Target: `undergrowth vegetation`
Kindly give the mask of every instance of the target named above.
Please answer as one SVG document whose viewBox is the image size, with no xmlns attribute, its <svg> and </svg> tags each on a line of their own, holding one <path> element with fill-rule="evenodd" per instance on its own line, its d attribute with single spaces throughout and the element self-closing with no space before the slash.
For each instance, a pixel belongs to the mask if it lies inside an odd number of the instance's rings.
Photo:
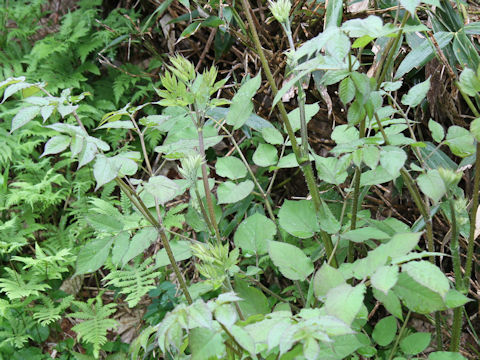
<svg viewBox="0 0 480 360">
<path fill-rule="evenodd" d="M 96 0 L 66 1 L 2 1 L 0 24 L 0 359 L 333 359 L 476 359 L 480 357 L 478 256 L 480 163 L 480 69 L 478 8 L 471 2 L 445 0 L 325 1 L 196 2 L 148 0 L 111 2 Z"/>
</svg>

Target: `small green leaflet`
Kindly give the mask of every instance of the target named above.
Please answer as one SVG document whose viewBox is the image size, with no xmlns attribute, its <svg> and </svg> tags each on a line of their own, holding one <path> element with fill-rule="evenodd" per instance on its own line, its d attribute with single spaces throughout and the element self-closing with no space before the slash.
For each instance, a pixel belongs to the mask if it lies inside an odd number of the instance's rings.
<svg viewBox="0 0 480 360">
<path fill-rule="evenodd" d="M 268 242 L 273 239 L 276 232 L 276 227 L 274 222 L 258 212 L 250 216 L 239 225 L 234 237 L 235 245 L 239 246 L 243 251 L 261 255 L 266 254 L 268 250 Z"/>
<path fill-rule="evenodd" d="M 265 167 L 277 164 L 278 158 L 277 149 L 273 145 L 260 143 L 253 155 L 252 159 L 257 166 Z"/>
<path fill-rule="evenodd" d="M 69 146 L 71 139 L 69 136 L 62 135 L 58 135 L 53 137 L 45 144 L 45 148 L 43 153 L 42 153 L 41 157 L 52 154 L 56 154 L 61 152 L 67 148 Z"/>
<path fill-rule="evenodd" d="M 246 180 L 238 184 L 230 181 L 227 181 L 219 185 L 217 191 L 218 200 L 218 204 L 224 204 L 235 203 L 243 199 L 249 195 L 252 191 L 254 187 L 254 183 L 250 180 Z"/>
<path fill-rule="evenodd" d="M 232 180 L 243 178 L 247 175 L 247 168 L 241 160 L 236 157 L 232 156 L 222 157 L 217 159 L 215 166 L 216 172 L 219 176 L 226 177 Z"/>
<path fill-rule="evenodd" d="M 261 73 L 259 72 L 255 77 L 246 81 L 240 88 L 233 98 L 230 107 L 229 111 L 226 117 L 226 122 L 234 127 L 234 130 L 239 128 L 244 125 L 247 120 L 251 114 L 253 110 L 253 104 L 251 99 L 256 93 L 261 84 Z"/>
<path fill-rule="evenodd" d="M 87 243 L 80 251 L 77 257 L 76 270 L 75 276 L 77 275 L 95 272 L 97 270 L 105 263 L 110 252 L 110 249 L 114 239 L 113 237 L 105 237 L 103 238 L 97 238 Z"/>
<path fill-rule="evenodd" d="M 145 191 L 154 196 L 158 201 L 162 205 L 176 197 L 179 187 L 174 181 L 162 175 L 157 175 L 159 176 L 150 177 L 148 181 L 144 186 Z"/>
<path fill-rule="evenodd" d="M 363 304 L 364 295 L 366 288 L 364 284 L 360 284 L 354 287 L 353 287 L 348 284 L 342 284 L 332 289 L 327 293 L 325 303 L 325 308 L 328 315 L 332 315 L 344 321 L 347 325 L 351 324 L 360 310 Z"/>
<path fill-rule="evenodd" d="M 436 203 L 438 203 L 446 193 L 447 190 L 445 184 L 438 171 L 439 170 L 433 169 L 435 170 L 428 170 L 426 174 L 419 175 L 416 181 L 422 192 L 429 197 Z"/>
<path fill-rule="evenodd" d="M 403 105 L 414 107 L 420 104 L 425 98 L 430 88 L 430 77 L 426 80 L 416 85 L 409 90 L 407 94 L 403 95 L 401 101 Z"/>
<path fill-rule="evenodd" d="M 445 133 L 443 128 L 442 125 L 435 121 L 431 119 L 430 119 L 428 123 L 428 127 L 431 132 L 432 137 L 435 142 L 439 143 L 444 139 Z"/>
<path fill-rule="evenodd" d="M 280 226 L 291 235 L 301 238 L 307 238 L 312 237 L 314 233 L 320 230 L 313 203 L 307 200 L 294 201 L 286 200 L 282 205 L 278 215 Z"/>
</svg>

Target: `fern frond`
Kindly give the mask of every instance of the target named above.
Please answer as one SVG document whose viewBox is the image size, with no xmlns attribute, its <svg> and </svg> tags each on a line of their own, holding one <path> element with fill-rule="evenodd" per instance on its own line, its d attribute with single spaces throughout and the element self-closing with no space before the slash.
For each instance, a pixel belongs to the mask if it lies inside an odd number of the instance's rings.
<svg viewBox="0 0 480 360">
<path fill-rule="evenodd" d="M 148 258 L 141 265 L 131 266 L 127 265 L 125 269 L 112 271 L 110 274 L 103 279 L 107 286 L 114 286 L 120 289 L 121 294 L 127 295 L 126 299 L 128 306 L 132 308 L 136 306 L 143 296 L 150 290 L 155 288 L 155 279 L 160 276 L 160 271 L 156 271 L 156 266 L 149 266 L 152 262 L 152 258 Z"/>
<path fill-rule="evenodd" d="M 34 276 L 30 281 L 25 281 L 23 274 L 19 274 L 14 270 L 9 268 L 5 268 L 5 270 L 8 274 L 9 278 L 0 278 L 0 290 L 6 293 L 7 297 L 11 300 L 19 299 L 27 297 L 31 295 L 39 296 L 41 291 L 44 291 L 51 288 L 48 284 L 43 283 L 39 284 L 37 279 Z"/>
<path fill-rule="evenodd" d="M 99 358 L 99 349 L 108 341 L 106 336 L 108 330 L 117 326 L 117 322 L 109 317 L 111 315 L 116 311 L 114 302 L 103 306 L 101 294 L 95 298 L 89 299 L 86 303 L 78 301 L 74 301 L 73 304 L 79 308 L 79 311 L 70 314 L 69 317 L 79 319 L 84 321 L 76 325 L 72 328 L 78 335 L 79 340 L 82 340 L 93 345 L 93 351 L 95 358 Z"/>
<path fill-rule="evenodd" d="M 41 296 L 42 305 L 38 305 L 34 307 L 34 312 L 33 317 L 39 324 L 43 326 L 47 326 L 56 321 L 61 319 L 61 315 L 64 311 L 70 305 L 74 298 L 73 296 L 69 296 L 65 298 L 63 298 L 58 306 L 56 306 L 52 299 L 46 296 Z"/>
</svg>

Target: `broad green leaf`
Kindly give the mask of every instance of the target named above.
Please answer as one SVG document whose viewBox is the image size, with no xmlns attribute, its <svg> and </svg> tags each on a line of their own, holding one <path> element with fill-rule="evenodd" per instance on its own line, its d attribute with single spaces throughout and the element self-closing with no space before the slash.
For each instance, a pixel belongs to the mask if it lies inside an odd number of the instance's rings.
<svg viewBox="0 0 480 360">
<path fill-rule="evenodd" d="M 444 139 L 445 133 L 443 128 L 442 125 L 435 121 L 431 119 L 430 119 L 428 123 L 428 127 L 431 132 L 432 137 L 435 142 L 439 143 Z"/>
<path fill-rule="evenodd" d="M 477 118 L 473 120 L 470 125 L 470 131 L 477 141 L 480 141 L 480 118 Z"/>
<path fill-rule="evenodd" d="M 465 68 L 460 75 L 459 80 L 459 85 L 462 91 L 469 96 L 474 97 L 480 90 L 480 80 L 474 70 L 469 68 Z"/>
<path fill-rule="evenodd" d="M 370 146 L 365 146 L 362 153 L 363 157 L 363 161 L 366 165 L 372 169 L 372 170 L 376 168 L 380 160 L 380 151 L 376 146 L 372 145 Z"/>
<path fill-rule="evenodd" d="M 416 7 L 420 4 L 420 0 L 400 0 L 401 5 L 405 7 L 406 10 L 410 12 L 411 16 L 414 17 L 415 15 L 415 11 Z"/>
<path fill-rule="evenodd" d="M 416 181 L 422 192 L 429 197 L 437 204 L 445 194 L 447 190 L 445 184 L 438 171 L 439 170 L 430 170 L 425 174 L 419 175 Z"/>
<path fill-rule="evenodd" d="M 318 211 L 318 219 L 319 225 L 321 229 L 329 234 L 334 234 L 340 231 L 341 225 L 339 221 L 335 217 L 326 203 L 322 201 L 321 205 Z"/>
<path fill-rule="evenodd" d="M 364 284 L 360 284 L 354 287 L 347 284 L 342 284 L 332 289 L 327 293 L 325 303 L 325 308 L 328 315 L 332 315 L 342 320 L 347 324 L 350 325 L 356 317 L 362 306 L 363 305 L 364 295 L 366 288 Z"/>
<path fill-rule="evenodd" d="M 395 293 L 405 304 L 412 311 L 422 314 L 428 314 L 445 309 L 445 305 L 441 295 L 418 283 L 407 274 L 403 272 L 399 274 L 399 277 L 397 283 L 393 289 Z"/>
<path fill-rule="evenodd" d="M 416 85 L 409 90 L 407 94 L 403 95 L 401 100 L 402 104 L 407 106 L 414 107 L 420 104 L 425 98 L 430 88 L 430 77 L 426 80 Z"/>
<path fill-rule="evenodd" d="M 216 172 L 219 176 L 226 177 L 232 180 L 243 178 L 247 175 L 247 169 L 242 161 L 236 157 L 232 156 L 218 158 L 215 166 Z"/>
<path fill-rule="evenodd" d="M 475 151 L 474 138 L 468 130 L 463 128 L 459 126 L 453 125 L 448 130 L 445 143 L 448 145 L 453 154 L 460 157 L 464 157 L 472 155 Z"/>
<path fill-rule="evenodd" d="M 258 255 L 262 255 L 268 253 L 268 241 L 273 240 L 276 233 L 276 227 L 274 222 L 263 215 L 259 213 L 255 213 L 242 222 L 235 233 L 234 238 L 235 245 L 239 247 L 246 252 L 254 253 Z"/>
<path fill-rule="evenodd" d="M 245 329 L 241 327 L 236 325 L 234 325 L 229 328 L 230 333 L 232 334 L 235 339 L 235 340 L 241 347 L 249 352 L 252 358 L 256 358 L 255 353 L 256 353 L 255 348 L 255 342 L 254 340 Z"/>
<path fill-rule="evenodd" d="M 45 148 L 44 151 L 41 156 L 42 157 L 47 155 L 60 153 L 66 149 L 70 143 L 71 139 L 69 136 L 62 135 L 58 135 L 53 137 L 45 144 Z"/>
<path fill-rule="evenodd" d="M 207 328 L 202 328 L 200 327 L 189 330 L 189 345 L 192 353 L 191 358 L 193 360 L 197 360 L 214 359 L 223 358 L 225 353 L 225 345 L 222 337 L 222 333 L 217 331 L 211 330 Z"/>
<path fill-rule="evenodd" d="M 280 209 L 278 216 L 280 226 L 291 235 L 301 238 L 307 238 L 312 237 L 314 233 L 320 230 L 313 203 L 311 201 L 305 200 L 295 201 L 285 200 Z"/>
<path fill-rule="evenodd" d="M 111 260 L 115 265 L 120 266 L 122 265 L 122 259 L 129 247 L 129 244 L 130 236 L 128 232 L 125 231 L 120 233 L 112 238 L 114 239 L 112 251 L 112 256 Z"/>
<path fill-rule="evenodd" d="M 357 100 L 355 100 L 350 106 L 347 112 L 347 119 L 349 126 L 353 126 L 357 124 L 362 120 L 365 118 L 366 114 L 365 107 Z"/>
<path fill-rule="evenodd" d="M 238 91 L 234 96 L 231 103 L 229 111 L 226 117 L 227 124 L 234 126 L 234 130 L 239 128 L 244 125 L 247 120 L 251 114 L 253 110 L 253 104 L 251 99 L 256 93 L 261 84 L 261 76 L 260 72 L 253 78 L 248 80 L 242 85 Z"/>
<path fill-rule="evenodd" d="M 343 11 L 343 0 L 330 0 L 327 5 L 327 7 L 325 17 L 324 29 L 326 29 L 330 27 L 339 27 L 341 23 L 342 19 Z"/>
<path fill-rule="evenodd" d="M 279 269 L 283 276 L 291 280 L 304 280 L 312 273 L 314 269 L 312 261 L 305 254 L 302 250 L 295 246 L 288 243 L 273 241 L 269 242 L 268 250 L 271 260 Z"/>
<path fill-rule="evenodd" d="M 339 160 L 335 157 L 327 157 L 315 156 L 315 161 L 318 174 L 318 177 L 322 180 L 328 183 L 338 185 L 344 182 L 348 175 L 347 170 L 350 165 L 349 159 L 344 157 Z"/>
<path fill-rule="evenodd" d="M 120 169 L 121 164 L 117 164 L 107 157 L 103 155 L 98 155 L 95 163 L 93 167 L 93 172 L 96 182 L 97 180 L 97 185 L 95 189 L 96 190 L 102 186 L 113 180 L 117 176 Z"/>
<path fill-rule="evenodd" d="M 365 228 L 360 228 L 353 230 L 348 231 L 342 234 L 341 237 L 357 243 L 362 243 L 369 239 L 384 240 L 388 239 L 391 237 L 384 232 L 374 227 L 363 227 Z"/>
<path fill-rule="evenodd" d="M 444 299 L 450 288 L 448 280 L 441 270 L 436 266 L 428 261 L 412 261 L 402 265 L 402 272 L 406 273 L 413 279 L 420 284 L 426 287 L 439 294 Z"/>
<path fill-rule="evenodd" d="M 340 126 L 336 126 L 331 135 L 331 139 L 335 141 L 338 144 L 344 144 L 354 142 L 359 139 L 359 132 L 355 127 L 347 125 L 338 125 Z"/>
<path fill-rule="evenodd" d="M 97 270 L 105 263 L 110 252 L 111 246 L 114 240 L 112 237 L 106 237 L 104 238 L 97 238 L 93 240 L 88 242 L 80 251 L 77 257 L 76 267 L 76 271 L 75 275 L 78 275 L 95 272 Z"/>
<path fill-rule="evenodd" d="M 289 168 L 298 167 L 299 165 L 296 159 L 296 157 L 294 153 L 290 153 L 290 154 L 283 156 L 278 162 L 276 166 L 276 167 L 281 168 Z M 313 160 L 313 156 L 311 154 L 309 157 L 311 161 Z"/>
<path fill-rule="evenodd" d="M 468 360 L 458 352 L 436 351 L 438 352 L 429 353 L 428 360 Z"/>
<path fill-rule="evenodd" d="M 350 44 L 351 46 L 350 40 L 346 34 L 342 32 L 337 32 L 331 36 L 333 37 L 326 43 L 325 49 L 328 55 L 337 61 L 342 61 L 348 54 L 350 50 Z M 332 1 L 338 1 L 334 0 Z"/>
<path fill-rule="evenodd" d="M 271 311 L 269 303 L 267 298 L 260 290 L 253 286 L 250 286 L 247 282 L 236 277 L 234 285 L 234 289 L 236 293 L 242 300 L 238 302 L 240 308 L 243 314 L 247 317 L 254 315 L 261 314 L 266 314 Z"/>
<path fill-rule="evenodd" d="M 455 32 L 452 45 L 452 50 L 458 61 L 462 66 L 474 69 L 478 68 L 480 61 L 480 57 L 475 46 L 470 38 L 466 35 L 464 30 L 461 28 Z"/>
<path fill-rule="evenodd" d="M 381 291 L 386 295 L 387 295 L 390 289 L 394 287 L 398 279 L 398 266 L 383 266 L 378 268 L 375 273 L 371 277 L 371 282 L 373 287 Z"/>
<path fill-rule="evenodd" d="M 37 116 L 40 112 L 40 107 L 38 106 L 29 106 L 31 107 L 26 107 L 19 110 L 12 120 L 11 131 L 11 133 L 29 122 Z"/>
<path fill-rule="evenodd" d="M 298 131 L 301 127 L 300 116 L 300 111 L 298 107 L 288 113 L 288 118 L 291 124 L 291 126 L 294 132 Z M 318 103 L 312 103 L 314 104 L 309 104 L 305 105 L 305 120 L 307 124 L 312 118 L 320 109 Z"/>
<path fill-rule="evenodd" d="M 157 175 L 159 176 L 150 177 L 148 181 L 144 186 L 145 191 L 152 195 L 158 199 L 159 204 L 163 205 L 167 202 L 175 198 L 177 193 L 179 189 L 178 185 L 172 180 L 162 175 Z"/>
<path fill-rule="evenodd" d="M 425 350 L 429 345 L 431 341 L 431 334 L 423 332 L 419 332 L 409 335 L 400 341 L 400 347 L 403 352 L 408 355 L 415 355 Z"/>
<path fill-rule="evenodd" d="M 345 280 L 342 274 L 339 270 L 332 267 L 325 262 L 321 267 L 316 273 L 313 280 L 314 293 L 316 297 L 321 300 L 328 292 L 329 290 L 338 286 L 345 283 Z"/>
<path fill-rule="evenodd" d="M 361 19 L 357 18 L 350 20 L 344 22 L 341 27 L 350 37 L 357 38 L 366 37 L 371 39 L 367 43 L 371 40 L 375 38 L 382 37 L 397 31 L 397 29 L 389 24 L 384 26 L 381 18 L 377 16 L 371 15 L 366 18 Z"/>
<path fill-rule="evenodd" d="M 78 157 L 78 166 L 79 170 L 80 168 L 94 160 L 96 154 L 97 154 L 98 150 L 96 145 L 88 141 L 81 141 L 80 139 L 80 146 L 83 146 Z M 74 145 L 74 141 L 72 137 L 71 147 L 71 151 Z M 72 156 L 75 156 L 73 155 L 74 151 L 72 151 Z M 75 151 L 77 150 L 76 148 Z"/>
<path fill-rule="evenodd" d="M 305 339 L 303 343 L 303 356 L 308 360 L 317 360 L 320 352 L 320 348 L 318 343 L 316 339 L 312 336 L 310 336 Z"/>
<path fill-rule="evenodd" d="M 262 167 L 265 167 L 277 164 L 278 158 L 277 149 L 273 145 L 260 143 L 254 153 L 252 159 L 255 164 Z"/>
<path fill-rule="evenodd" d="M 381 166 L 377 166 L 375 169 L 366 171 L 367 172 L 362 173 L 360 184 L 362 186 L 372 185 L 376 185 L 388 182 L 392 180 L 393 176 L 385 169 Z"/>
<path fill-rule="evenodd" d="M 275 128 L 271 127 L 267 128 L 263 128 L 261 131 L 262 136 L 267 143 L 274 145 L 281 145 L 285 142 L 284 141 L 282 134 Z"/>
<path fill-rule="evenodd" d="M 420 68 L 433 58 L 434 55 L 437 51 L 435 47 L 430 39 L 426 39 L 419 45 L 415 46 L 407 55 L 403 60 L 399 66 L 395 75 L 395 79 L 399 79 L 414 68 Z M 449 44 L 453 37 L 453 33 L 449 32 L 444 32 L 440 31 L 433 34 L 439 46 L 441 50 L 442 49 Z"/>
<path fill-rule="evenodd" d="M 247 180 L 237 184 L 233 182 L 229 181 L 224 182 L 218 186 L 217 192 L 218 200 L 218 204 L 226 204 L 235 203 L 245 198 L 251 193 L 254 188 L 254 184 L 251 180 Z"/>
<path fill-rule="evenodd" d="M 189 241 L 181 240 L 176 241 L 171 241 L 170 246 L 174 256 L 176 262 L 177 262 L 189 259 L 192 255 Z M 171 264 L 166 251 L 163 247 L 156 255 L 156 266 L 161 267 Z"/>
<path fill-rule="evenodd" d="M 123 265 L 127 264 L 131 260 L 144 251 L 152 244 L 156 241 L 158 237 L 158 233 L 156 229 L 152 227 L 148 227 L 139 230 L 133 237 L 131 241 L 128 249 L 122 259 Z"/>
<path fill-rule="evenodd" d="M 354 99 L 356 89 L 354 84 L 351 78 L 347 77 L 341 81 L 339 85 L 339 95 L 342 102 L 345 105 Z"/>
<path fill-rule="evenodd" d="M 462 306 L 468 302 L 473 301 L 458 291 L 454 289 L 450 289 L 447 293 L 445 297 L 445 303 L 449 308 L 453 308 L 457 307 Z"/>
<path fill-rule="evenodd" d="M 403 319 L 402 310 L 402 306 L 397 296 L 393 291 L 389 291 L 387 295 L 377 289 L 373 288 L 373 293 L 375 298 L 383 304 L 387 311 L 399 319 Z"/>
<path fill-rule="evenodd" d="M 372 333 L 372 338 L 378 345 L 382 346 L 386 346 L 390 344 L 394 340 L 397 330 L 397 321 L 394 316 L 388 316 L 379 320 L 374 329 Z"/>
</svg>

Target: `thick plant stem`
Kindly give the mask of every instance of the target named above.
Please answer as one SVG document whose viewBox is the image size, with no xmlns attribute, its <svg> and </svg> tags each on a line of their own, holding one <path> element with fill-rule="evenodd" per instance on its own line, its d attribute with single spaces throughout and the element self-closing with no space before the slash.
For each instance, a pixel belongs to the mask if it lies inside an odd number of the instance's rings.
<svg viewBox="0 0 480 360">
<path fill-rule="evenodd" d="M 469 239 L 467 247 L 467 253 L 465 267 L 465 281 L 464 288 L 467 293 L 470 286 L 470 278 L 472 270 L 474 249 L 475 245 L 475 237 L 476 221 L 479 202 L 480 168 L 480 143 L 477 141 L 476 152 L 476 157 L 474 178 L 473 193 L 470 222 L 470 226 Z"/>
<path fill-rule="evenodd" d="M 317 213 L 321 206 L 321 200 L 311 164 L 309 160 L 308 153 L 304 154 L 299 147 L 285 108 L 281 101 L 277 104 L 281 117 L 282 121 L 286 127 L 287 133 L 297 160 L 304 174 L 305 179 Z M 261 45 L 259 37 L 252 17 L 251 10 L 248 0 L 242 0 L 242 5 L 246 16 L 257 54 L 259 57 L 264 71 L 274 96 L 278 93 L 278 89 L 276 85 L 268 63 Z M 330 258 L 333 250 L 333 245 L 330 236 L 322 231 L 322 237 L 327 257 Z M 336 266 L 336 259 L 332 258 L 332 266 Z"/>
<path fill-rule="evenodd" d="M 184 278 L 177 264 L 172 251 L 169 241 L 163 228 L 159 220 L 155 219 L 148 210 L 145 205 L 140 198 L 136 198 L 132 193 L 133 192 L 118 176 L 115 180 L 121 189 L 134 205 L 142 214 L 157 230 L 159 234 L 161 240 L 176 276 L 179 282 L 181 288 L 189 305 L 193 303 L 193 302 Z"/>
<path fill-rule="evenodd" d="M 201 166 L 202 176 L 207 205 L 208 210 L 210 218 L 210 222 L 214 229 L 217 241 L 220 245 L 222 242 L 220 232 L 218 226 L 215 215 L 213 202 L 208 182 L 208 178 L 205 161 L 203 161 Z M 197 129 L 199 137 L 199 148 L 200 154 L 204 160 L 205 158 L 205 151 L 203 133 L 203 127 L 198 127 Z"/>
<path fill-rule="evenodd" d="M 453 199 L 451 194 L 449 200 L 451 216 L 452 235 L 451 244 L 451 250 L 452 258 L 456 289 L 461 291 L 464 286 L 463 280 L 461 272 L 460 259 L 458 239 L 458 232 L 456 220 L 455 208 Z M 454 316 L 453 321 L 451 338 L 450 351 L 454 352 L 458 352 L 459 348 L 462 323 L 463 311 L 463 307 L 458 307 L 454 309 Z"/>
</svg>

